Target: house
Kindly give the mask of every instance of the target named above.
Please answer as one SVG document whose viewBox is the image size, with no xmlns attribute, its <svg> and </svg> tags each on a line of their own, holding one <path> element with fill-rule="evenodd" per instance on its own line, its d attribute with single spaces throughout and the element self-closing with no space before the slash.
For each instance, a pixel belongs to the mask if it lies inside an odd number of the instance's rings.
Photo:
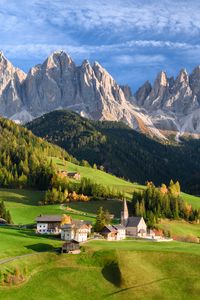
<svg viewBox="0 0 200 300">
<path fill-rule="evenodd" d="M 58 176 L 62 178 L 67 178 L 65 177 L 77 180 L 80 180 L 81 178 L 81 177 L 80 173 L 74 172 L 68 172 L 63 170 L 59 170 L 57 173 Z"/>
<path fill-rule="evenodd" d="M 72 179 L 79 180 L 81 179 L 81 177 L 80 173 L 74 172 L 69 172 L 68 171 L 67 176 Z"/>
<path fill-rule="evenodd" d="M 117 235 L 116 240 L 122 240 L 126 238 L 126 231 L 125 227 L 120 224 L 116 224 L 118 225 L 113 225 L 113 226 L 117 231 Z"/>
<path fill-rule="evenodd" d="M 105 237 L 104 238 L 111 241 L 112 240 L 120 240 L 125 239 L 126 236 L 125 231 L 125 227 L 120 224 L 118 225 L 105 225 L 101 232 L 101 235 Z"/>
<path fill-rule="evenodd" d="M 75 241 L 76 240 L 72 240 L 67 242 L 66 242 L 62 245 L 61 252 L 62 253 L 79 253 L 80 251 L 80 247 L 79 242 Z"/>
<path fill-rule="evenodd" d="M 61 230 L 61 225 L 63 217 L 62 215 L 41 215 L 36 218 L 37 226 L 36 232 L 40 234 L 60 234 Z"/>
<path fill-rule="evenodd" d="M 117 229 L 116 229 L 111 225 L 105 225 L 102 230 L 101 233 L 102 236 L 106 239 L 110 241 L 117 240 Z"/>
<path fill-rule="evenodd" d="M 129 214 L 126 200 L 124 200 L 124 205 L 123 210 L 121 213 L 121 224 L 125 227 L 127 236 L 136 237 L 146 237 L 147 233 L 147 226 L 143 218 L 144 217 L 135 217 L 133 216 L 129 217 Z"/>
<path fill-rule="evenodd" d="M 92 226 L 91 225 L 91 224 L 85 221 L 79 220 L 72 220 L 72 222 L 68 224 L 64 224 L 61 228 L 61 239 L 67 241 L 74 240 L 78 242 L 83 242 L 87 240 L 89 235 L 90 235 Z"/>
</svg>

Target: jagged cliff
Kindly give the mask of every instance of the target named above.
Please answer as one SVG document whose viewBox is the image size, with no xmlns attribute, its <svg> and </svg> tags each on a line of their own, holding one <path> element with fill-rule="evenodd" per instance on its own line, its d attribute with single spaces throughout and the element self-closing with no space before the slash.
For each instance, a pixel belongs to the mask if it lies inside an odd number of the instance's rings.
<svg viewBox="0 0 200 300">
<path fill-rule="evenodd" d="M 187 74 L 186 70 L 181 70 L 177 78 L 168 78 L 166 72 L 160 72 L 155 80 L 153 87 L 148 80 L 133 96 L 131 89 L 127 86 L 119 86 L 109 73 L 97 62 L 92 65 L 85 59 L 80 67 L 75 64 L 69 55 L 62 51 L 56 51 L 45 60 L 43 64 L 37 65 L 29 70 L 28 75 L 12 65 L 5 57 L 1 51 L 0 56 L 0 114 L 4 116 L 20 122 L 26 122 L 43 114 L 58 109 L 67 108 L 77 112 L 83 116 L 96 120 L 102 120 L 121 121 L 127 124 L 131 127 L 146 134 L 163 139 L 170 133 L 174 133 L 178 139 L 181 134 L 185 133 L 196 134 L 200 134 L 200 67 L 196 68 L 191 75 Z"/>
</svg>

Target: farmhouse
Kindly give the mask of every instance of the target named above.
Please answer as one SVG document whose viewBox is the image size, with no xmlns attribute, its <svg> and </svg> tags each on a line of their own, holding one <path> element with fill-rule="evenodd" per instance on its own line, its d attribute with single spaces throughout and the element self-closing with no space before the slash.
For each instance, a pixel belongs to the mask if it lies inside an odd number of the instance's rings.
<svg viewBox="0 0 200 300">
<path fill-rule="evenodd" d="M 59 170 L 57 173 L 58 176 L 62 178 L 63 178 L 67 177 L 72 179 L 79 180 L 81 179 L 81 177 L 80 173 L 76 172 L 68 172 L 64 170 Z"/>
<path fill-rule="evenodd" d="M 41 215 L 36 218 L 37 226 L 36 232 L 42 234 L 60 234 L 61 230 L 61 224 L 63 216 L 59 215 Z"/>
<path fill-rule="evenodd" d="M 80 173 L 74 172 L 68 172 L 67 175 L 68 177 L 76 180 L 80 180 L 81 178 L 81 177 Z"/>
<path fill-rule="evenodd" d="M 102 229 L 101 233 L 104 237 L 106 239 L 111 241 L 114 240 L 121 240 L 125 238 L 126 237 L 125 232 L 125 227 L 121 225 L 107 225 Z"/>
<path fill-rule="evenodd" d="M 143 218 L 144 217 L 129 217 L 129 214 L 126 200 L 124 200 L 124 208 L 122 212 L 121 213 L 121 224 L 125 227 L 127 236 L 138 237 L 146 237 L 147 233 L 147 226 Z"/>
<path fill-rule="evenodd" d="M 92 226 L 83 221 L 81 221 L 75 220 L 68 224 L 64 224 L 61 228 L 61 239 L 67 241 L 75 240 L 75 241 L 79 242 L 83 242 L 87 240 L 89 235 L 91 232 L 91 228 Z"/>
</svg>

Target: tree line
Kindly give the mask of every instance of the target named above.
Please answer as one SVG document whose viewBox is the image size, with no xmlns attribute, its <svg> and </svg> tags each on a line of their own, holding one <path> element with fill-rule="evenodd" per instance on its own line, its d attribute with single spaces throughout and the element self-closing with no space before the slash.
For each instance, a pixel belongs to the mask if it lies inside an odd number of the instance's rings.
<svg viewBox="0 0 200 300">
<path fill-rule="evenodd" d="M 191 205 L 185 202 L 181 197 L 180 192 L 181 194 L 180 185 L 178 181 L 175 184 L 171 179 L 169 186 L 162 184 L 160 188 L 156 188 L 152 182 L 147 184 L 147 189 L 137 192 L 136 190 L 133 194 L 132 201 L 132 206 L 133 214 L 137 216 L 142 216 L 146 220 L 149 227 L 153 227 L 158 222 L 159 218 L 180 219 L 178 218 L 184 219 L 188 221 L 197 221 L 200 217 L 200 210 L 196 209 L 193 209 Z"/>
<path fill-rule="evenodd" d="M 62 203 L 74 201 L 81 201 L 86 202 L 90 200 L 105 199 L 113 199 L 115 198 L 120 199 L 124 199 L 124 193 L 104 185 L 96 183 L 96 182 L 88 178 L 83 177 L 80 182 L 71 181 L 66 178 L 61 178 L 55 174 L 53 175 L 51 182 L 51 188 L 46 191 L 45 195 L 44 200 L 41 204 L 49 204 Z"/>
</svg>

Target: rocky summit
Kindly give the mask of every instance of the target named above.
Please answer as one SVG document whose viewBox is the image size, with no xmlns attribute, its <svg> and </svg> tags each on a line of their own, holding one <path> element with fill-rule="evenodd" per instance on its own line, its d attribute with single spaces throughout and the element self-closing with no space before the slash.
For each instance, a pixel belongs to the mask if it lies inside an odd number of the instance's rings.
<svg viewBox="0 0 200 300">
<path fill-rule="evenodd" d="M 134 95 L 128 86 L 119 86 L 109 73 L 97 62 L 92 65 L 85 59 L 81 66 L 77 66 L 68 54 L 63 51 L 56 51 L 45 60 L 43 64 L 35 65 L 27 74 L 12 65 L 1 52 L 0 55 L 0 114 L 15 121 L 24 123 L 29 121 L 48 112 L 59 109 L 66 108 L 77 112 L 81 115 L 90 119 L 99 120 L 121 121 L 127 124 L 132 128 L 151 136 L 166 140 L 171 133 L 178 139 L 183 134 L 191 134 L 196 137 L 200 132 L 200 67 L 195 68 L 191 75 L 187 74 L 186 70 L 181 70 L 177 78 L 168 78 L 166 72 L 160 72 L 152 85 L 147 81 Z"/>
</svg>

